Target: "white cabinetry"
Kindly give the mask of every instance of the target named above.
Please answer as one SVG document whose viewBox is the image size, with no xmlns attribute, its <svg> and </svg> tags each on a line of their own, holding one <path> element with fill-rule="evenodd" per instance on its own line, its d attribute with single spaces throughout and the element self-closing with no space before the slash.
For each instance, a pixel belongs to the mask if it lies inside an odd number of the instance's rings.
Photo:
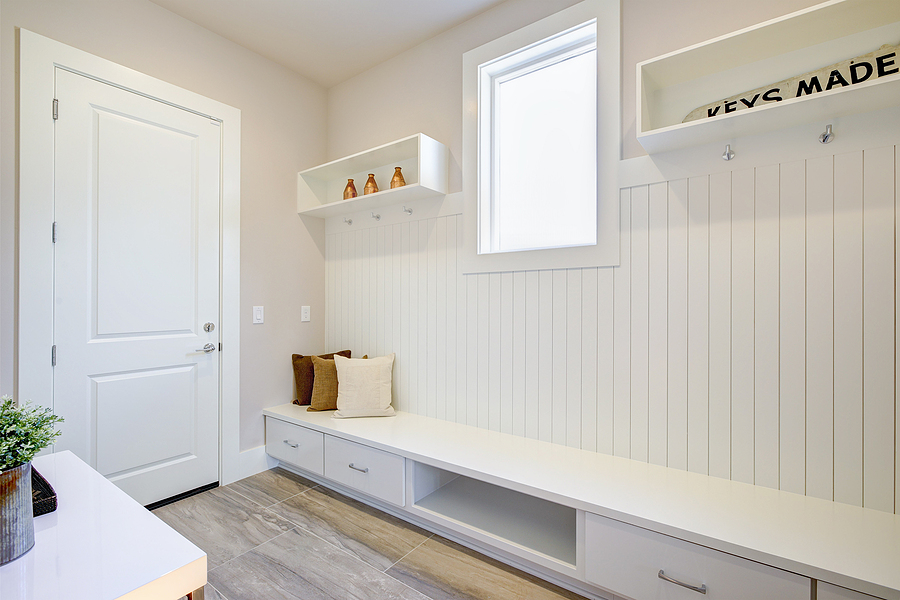
<svg viewBox="0 0 900 600">
<path fill-rule="evenodd" d="M 268 453 L 302 470 L 312 479 L 583 594 L 604 596 L 606 591 L 635 600 L 749 599 L 815 600 L 813 581 L 818 584 L 818 600 L 900 600 L 900 516 L 705 476 L 406 413 L 391 418 L 332 419 L 329 413 L 306 412 L 303 406 L 285 405 L 266 409 Z M 324 463 L 311 460 L 283 440 L 316 439 L 324 453 Z M 694 587 L 707 586 L 705 595 L 659 577 L 663 576 Z"/>
<path fill-rule="evenodd" d="M 448 165 L 449 153 L 446 145 L 420 133 L 300 172 L 298 176 L 297 210 L 300 215 L 323 218 L 407 203 L 428 197 L 446 194 L 448 190 Z M 401 167 L 406 186 L 390 189 L 390 182 L 396 166 Z M 364 187 L 369 173 L 374 174 L 379 187 L 378 193 L 364 195 Z M 351 177 L 359 195 L 355 198 L 343 200 L 343 190 Z"/>
<path fill-rule="evenodd" d="M 877 50 L 883 44 L 897 44 L 900 39 L 900 3 L 895 0 L 833 0 L 638 64 L 637 139 L 650 154 L 709 143 L 888 107 L 900 104 L 900 74 L 874 78 L 863 83 L 822 92 L 686 123 L 681 122 L 695 108 Z"/>
<path fill-rule="evenodd" d="M 586 579 L 590 582 L 636 600 L 655 600 L 661 598 L 669 600 L 689 600 L 698 598 L 700 593 L 711 600 L 755 600 L 759 598 L 776 598 L 780 600 L 810 600 L 810 579 L 781 570 L 600 516 L 588 513 L 585 518 L 585 531 Z"/>
<path fill-rule="evenodd" d="M 400 506 L 405 504 L 405 490 L 404 481 L 405 463 L 402 457 L 366 446 L 331 436 L 325 436 L 325 477 L 379 499 Z"/>
<path fill-rule="evenodd" d="M 319 475 L 324 474 L 324 451 L 323 442 L 324 434 L 309 429 L 296 426 L 279 420 L 267 419 L 266 424 L 266 450 L 269 455 L 310 472 Z"/>
</svg>

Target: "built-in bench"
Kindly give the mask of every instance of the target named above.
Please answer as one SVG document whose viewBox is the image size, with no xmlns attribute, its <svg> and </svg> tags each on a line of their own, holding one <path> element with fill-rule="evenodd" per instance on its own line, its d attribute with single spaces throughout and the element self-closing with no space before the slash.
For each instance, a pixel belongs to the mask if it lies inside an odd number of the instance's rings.
<svg viewBox="0 0 900 600">
<path fill-rule="evenodd" d="M 728 599 L 829 600 L 900 599 L 900 516 L 582 450 L 407 413 L 392 418 L 332 419 L 330 413 L 307 412 L 305 407 L 289 404 L 266 409 L 266 451 L 280 462 L 321 483 L 574 590 L 599 597 L 622 596 L 638 600 L 692 598 Z"/>
</svg>

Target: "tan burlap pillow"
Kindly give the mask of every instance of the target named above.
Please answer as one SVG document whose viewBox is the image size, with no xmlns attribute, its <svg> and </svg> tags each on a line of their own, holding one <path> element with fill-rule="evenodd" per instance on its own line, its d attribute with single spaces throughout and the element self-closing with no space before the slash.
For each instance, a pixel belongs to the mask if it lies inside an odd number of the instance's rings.
<svg viewBox="0 0 900 600">
<path fill-rule="evenodd" d="M 322 359 L 316 356 L 311 357 L 314 370 L 314 379 L 310 405 L 307 410 L 312 411 L 337 410 L 338 380 L 334 359 Z"/>
<path fill-rule="evenodd" d="M 306 355 L 292 354 L 292 362 L 295 378 L 295 383 L 297 398 L 293 404 L 306 405 L 310 405 L 314 379 L 314 369 L 312 364 L 311 355 Z M 351 358 L 351 350 L 345 350 L 339 352 L 319 355 L 319 358 L 326 359 L 332 359 L 336 355 Z"/>
</svg>

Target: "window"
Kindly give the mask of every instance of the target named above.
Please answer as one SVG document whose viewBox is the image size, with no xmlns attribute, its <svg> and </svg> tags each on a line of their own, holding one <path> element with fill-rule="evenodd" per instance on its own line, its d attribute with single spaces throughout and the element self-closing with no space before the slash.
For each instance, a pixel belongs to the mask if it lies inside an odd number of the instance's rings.
<svg viewBox="0 0 900 600">
<path fill-rule="evenodd" d="M 459 256 L 463 273 L 550 269 L 617 265 L 619 260 L 619 192 L 617 184 L 620 138 L 619 81 L 619 0 L 586 0 L 463 54 L 463 119 L 462 188 L 463 238 Z"/>
<path fill-rule="evenodd" d="M 479 66 L 479 236 L 479 253 L 504 252 L 596 244 L 597 174 L 597 93 L 596 22 L 592 21 Z"/>
</svg>

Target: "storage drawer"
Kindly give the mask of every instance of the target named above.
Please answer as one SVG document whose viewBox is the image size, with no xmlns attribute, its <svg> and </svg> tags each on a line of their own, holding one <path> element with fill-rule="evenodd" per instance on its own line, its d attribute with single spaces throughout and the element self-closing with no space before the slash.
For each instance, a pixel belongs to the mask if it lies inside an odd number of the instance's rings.
<svg viewBox="0 0 900 600">
<path fill-rule="evenodd" d="M 324 434 L 307 428 L 269 417 L 266 417 L 266 451 L 270 456 L 315 474 L 323 476 L 324 468 Z"/>
<path fill-rule="evenodd" d="M 810 600 L 810 580 L 792 573 L 593 514 L 587 513 L 585 525 L 585 540 L 586 580 L 622 596 L 640 600 L 757 600 L 764 598 L 783 600 Z M 660 572 L 665 576 L 695 587 L 706 586 L 706 595 L 660 578 Z"/>
<path fill-rule="evenodd" d="M 325 435 L 325 476 L 333 480 L 374 497 L 399 506 L 405 506 L 405 462 L 403 457 L 366 446 L 334 437 Z"/>
<path fill-rule="evenodd" d="M 817 586 L 817 600 L 882 600 L 876 597 L 852 590 L 836 586 L 823 581 L 818 581 Z"/>
</svg>

